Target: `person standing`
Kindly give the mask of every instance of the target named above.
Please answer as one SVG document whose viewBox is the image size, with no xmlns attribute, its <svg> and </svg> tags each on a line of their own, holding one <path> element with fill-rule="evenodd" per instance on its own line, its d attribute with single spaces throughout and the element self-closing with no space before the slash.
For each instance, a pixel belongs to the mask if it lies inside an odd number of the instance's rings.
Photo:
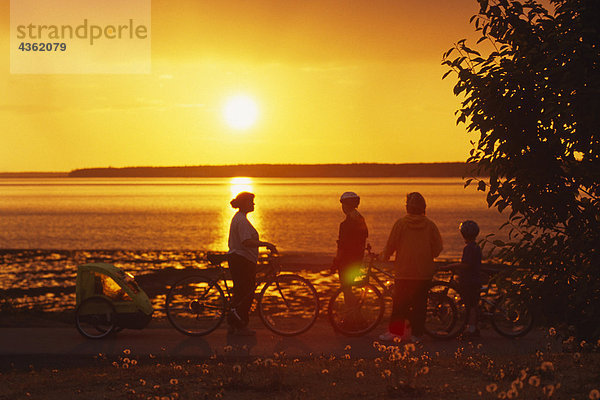
<svg viewBox="0 0 600 400">
<path fill-rule="evenodd" d="M 441 252 L 443 248 L 442 239 L 436 224 L 425 216 L 426 204 L 424 197 L 418 191 L 407 194 L 406 203 L 407 215 L 397 220 L 392 229 L 381 257 L 386 262 L 395 252 L 395 277 L 392 313 L 387 331 L 380 336 L 380 340 L 392 340 L 397 337 L 406 339 L 406 331 L 405 320 L 409 321 L 412 332 L 411 341 L 418 341 L 424 332 L 424 327 L 426 314 L 427 294 L 435 271 L 434 260 Z"/>
<path fill-rule="evenodd" d="M 254 193 L 241 192 L 230 202 L 231 206 L 239 211 L 231 219 L 228 242 L 229 247 L 228 258 L 229 267 L 233 282 L 233 306 L 228 316 L 228 333 L 243 336 L 255 335 L 255 331 L 251 330 L 247 327 L 249 320 L 249 313 L 254 296 L 257 264 L 259 252 L 259 247 L 265 247 L 274 253 L 278 252 L 274 244 L 259 240 L 259 234 L 247 218 L 248 213 L 254 211 Z"/>
<path fill-rule="evenodd" d="M 356 276 L 360 273 L 360 269 L 363 259 L 366 242 L 368 235 L 368 229 L 364 219 L 357 209 L 360 202 L 360 198 L 355 192 L 344 192 L 340 198 L 342 210 L 346 217 L 340 224 L 337 245 L 337 253 L 334 259 L 332 267 L 333 272 L 337 271 L 344 296 L 345 305 L 351 310 L 356 303 L 356 299 L 352 292 L 351 287 Z M 360 325 L 361 321 L 361 316 L 358 310 L 357 313 L 349 312 L 348 317 L 341 323 L 352 325 Z"/>
</svg>

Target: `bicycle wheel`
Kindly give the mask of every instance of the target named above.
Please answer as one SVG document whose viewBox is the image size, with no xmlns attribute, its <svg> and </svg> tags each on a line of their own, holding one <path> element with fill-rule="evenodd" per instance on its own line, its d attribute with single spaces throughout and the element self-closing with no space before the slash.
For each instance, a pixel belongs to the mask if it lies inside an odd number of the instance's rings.
<svg viewBox="0 0 600 400">
<path fill-rule="evenodd" d="M 376 287 L 368 283 L 364 284 L 354 285 L 349 288 L 352 294 L 352 298 L 346 299 L 343 288 L 339 288 L 329 300 L 328 315 L 331 324 L 335 330 L 347 336 L 361 336 L 373 330 L 380 322 L 384 314 L 385 306 L 384 298 Z"/>
<path fill-rule="evenodd" d="M 115 316 L 116 312 L 112 303 L 106 298 L 99 296 L 92 296 L 82 301 L 76 310 L 76 327 L 80 334 L 89 339 L 100 339 L 106 337 L 115 330 Z"/>
<path fill-rule="evenodd" d="M 201 336 L 209 334 L 217 328 L 223 320 L 227 311 L 226 300 L 223 291 L 217 282 L 203 276 L 196 275 L 184 278 L 176 282 L 169 291 L 166 298 L 166 311 L 168 319 L 175 329 L 186 335 L 193 336 Z"/>
<path fill-rule="evenodd" d="M 424 329 L 426 334 L 433 338 L 446 339 L 451 337 L 456 334 L 454 329 L 458 320 L 458 311 L 456 306 L 452 300 L 447 296 L 441 293 L 429 293 L 427 299 L 427 311 Z"/>
<path fill-rule="evenodd" d="M 533 328 L 533 314 L 524 303 L 508 297 L 503 296 L 496 301 L 491 311 L 492 315 L 491 318 L 492 326 L 500 335 L 512 338 L 521 337 L 527 334 Z"/>
<path fill-rule="evenodd" d="M 258 299 L 258 306 L 259 316 L 267 328 L 279 335 L 288 336 L 297 335 L 307 331 L 316 321 L 319 311 L 319 300 L 316 289 L 309 281 L 295 274 L 281 274 L 263 286 Z"/>
<path fill-rule="evenodd" d="M 426 318 L 426 333 L 433 337 L 443 339 L 450 339 L 459 336 L 464 330 L 467 323 L 469 312 L 468 308 L 464 305 L 462 297 L 457 287 L 446 282 L 442 282 L 434 281 L 428 292 L 428 304 L 427 308 L 429 323 Z"/>
</svg>

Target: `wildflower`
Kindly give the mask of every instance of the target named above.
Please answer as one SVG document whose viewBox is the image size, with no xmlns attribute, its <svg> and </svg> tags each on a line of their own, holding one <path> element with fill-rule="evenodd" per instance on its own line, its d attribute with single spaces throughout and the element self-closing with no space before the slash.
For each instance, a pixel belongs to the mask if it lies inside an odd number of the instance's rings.
<svg viewBox="0 0 600 400">
<path fill-rule="evenodd" d="M 350 345 L 346 345 L 344 349 L 346 351 L 347 351 L 351 350 L 351 346 Z"/>
<path fill-rule="evenodd" d="M 373 343 L 373 347 L 375 348 L 379 348 L 380 344 L 378 341 L 374 341 Z M 600 339 L 599 341 L 599 346 L 600 344 Z"/>
<path fill-rule="evenodd" d="M 588 343 L 584 340 L 582 340 L 580 343 L 580 347 L 583 347 Z"/>
<path fill-rule="evenodd" d="M 544 386 L 542 390 L 544 394 L 548 397 L 552 397 L 553 394 L 555 389 L 554 385 L 546 385 L 548 386 Z"/>
<path fill-rule="evenodd" d="M 120 365 L 116 362 L 112 362 L 112 366 L 118 368 L 119 366 Z"/>
<path fill-rule="evenodd" d="M 508 399 L 512 399 L 518 397 L 518 391 L 514 388 L 512 388 L 506 392 L 506 396 Z"/>
<path fill-rule="evenodd" d="M 344 357 L 346 359 L 350 359 L 351 358 L 349 354 L 345 354 Z"/>
<path fill-rule="evenodd" d="M 326 369 L 324 369 L 320 372 L 323 374 L 327 374 L 330 372 Z"/>
<path fill-rule="evenodd" d="M 364 372 L 362 371 L 357 371 L 356 375 L 356 379 L 357 378 L 359 379 L 364 377 Z"/>
<path fill-rule="evenodd" d="M 157 357 L 156 356 L 152 354 L 149 354 L 149 358 L 153 359 Z"/>
<path fill-rule="evenodd" d="M 477 349 L 482 349 L 483 346 L 480 342 L 477 346 Z"/>
<path fill-rule="evenodd" d="M 600 399 L 600 392 L 598 389 L 594 389 L 590 391 L 588 397 L 591 400 L 596 400 Z"/>
<path fill-rule="evenodd" d="M 230 345 L 228 345 L 224 347 L 224 351 L 227 352 L 229 352 L 233 350 L 233 347 Z"/>
<path fill-rule="evenodd" d="M 180 365 L 176 365 L 174 368 L 175 370 L 180 371 L 184 368 Z"/>
<path fill-rule="evenodd" d="M 393 342 L 399 344 L 401 341 L 402 340 L 401 337 L 396 336 L 393 338 Z"/>
<path fill-rule="evenodd" d="M 528 381 L 529 385 L 536 387 L 538 387 L 540 384 L 540 379 L 539 377 L 534 375 L 535 376 L 531 376 Z"/>
<path fill-rule="evenodd" d="M 412 343 L 408 343 L 410 344 L 405 345 L 405 350 L 409 352 L 414 352 L 416 349 L 415 345 Z"/>
<path fill-rule="evenodd" d="M 511 384 L 511 389 L 515 391 L 520 390 L 523 388 L 523 384 L 522 380 L 518 379 L 515 379 Z"/>
<path fill-rule="evenodd" d="M 129 368 L 129 364 L 125 363 L 122 365 L 122 368 L 126 369 Z"/>
<path fill-rule="evenodd" d="M 526 379 L 527 375 L 527 371 L 524 369 L 523 368 L 520 372 L 520 375 L 519 380 L 524 381 Z"/>
<path fill-rule="evenodd" d="M 486 390 L 488 393 L 492 393 L 496 391 L 497 389 L 497 385 L 494 383 L 492 383 L 486 386 Z"/>
<path fill-rule="evenodd" d="M 130 349 L 126 349 L 122 351 L 124 352 L 123 353 L 127 355 L 129 355 L 131 353 Z"/>
<path fill-rule="evenodd" d="M 549 361 L 543 361 L 541 365 L 541 370 L 544 371 L 553 371 L 554 369 L 553 363 Z"/>
<path fill-rule="evenodd" d="M 241 366 L 238 364 L 237 364 L 233 366 L 233 371 L 236 373 L 240 373 L 241 371 Z"/>
<path fill-rule="evenodd" d="M 273 360 L 274 359 L 268 358 L 264 360 L 264 365 L 267 366 L 273 366 L 275 364 Z"/>
<path fill-rule="evenodd" d="M 549 330 L 549 335 L 553 337 L 554 336 L 556 335 L 556 329 L 554 327 L 550 327 Z"/>
<path fill-rule="evenodd" d="M 140 379 L 139 381 L 142 386 L 145 386 L 146 385 L 146 381 L 144 379 Z"/>
<path fill-rule="evenodd" d="M 204 374 L 209 374 L 209 370 L 207 369 L 203 369 L 202 372 Z"/>
<path fill-rule="evenodd" d="M 391 371 L 389 369 L 385 369 L 387 370 L 384 370 L 381 374 L 383 378 L 386 378 L 391 376 Z"/>
<path fill-rule="evenodd" d="M 171 385 L 176 385 L 178 384 L 178 380 L 174 378 L 173 378 L 169 381 Z"/>
<path fill-rule="evenodd" d="M 425 366 L 421 368 L 420 373 L 424 375 L 429 373 L 429 367 Z"/>
<path fill-rule="evenodd" d="M 130 359 L 128 358 L 124 358 L 123 361 L 125 363 L 130 363 Z"/>
<path fill-rule="evenodd" d="M 136 365 L 137 364 L 137 360 L 133 359 L 131 361 L 131 365 Z"/>
<path fill-rule="evenodd" d="M 503 392 L 499 392 L 497 397 L 500 399 L 505 399 L 507 396 L 506 392 L 502 391 Z"/>
</svg>

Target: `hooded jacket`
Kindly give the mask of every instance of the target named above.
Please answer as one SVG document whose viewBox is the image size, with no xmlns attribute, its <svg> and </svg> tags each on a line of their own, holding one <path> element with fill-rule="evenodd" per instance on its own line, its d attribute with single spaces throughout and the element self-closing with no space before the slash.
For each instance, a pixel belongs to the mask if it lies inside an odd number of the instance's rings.
<svg viewBox="0 0 600 400">
<path fill-rule="evenodd" d="M 388 260 L 396 252 L 395 265 L 395 278 L 400 279 L 431 280 L 435 272 L 434 259 L 440 254 L 443 248 L 441 236 L 437 227 L 434 222 L 429 219 L 424 215 L 409 214 L 398 220 L 394 225 L 389 236 L 387 243 L 382 255 L 384 260 Z"/>
</svg>

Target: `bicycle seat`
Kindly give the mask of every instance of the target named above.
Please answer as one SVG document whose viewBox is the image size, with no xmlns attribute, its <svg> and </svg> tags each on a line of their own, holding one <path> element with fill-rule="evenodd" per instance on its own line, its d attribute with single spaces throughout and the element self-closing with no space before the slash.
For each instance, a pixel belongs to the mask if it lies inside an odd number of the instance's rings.
<svg viewBox="0 0 600 400">
<path fill-rule="evenodd" d="M 208 260 L 210 264 L 220 266 L 223 262 L 228 260 L 228 254 L 226 253 L 214 253 L 208 252 L 207 255 L 207 260 Z"/>
</svg>

